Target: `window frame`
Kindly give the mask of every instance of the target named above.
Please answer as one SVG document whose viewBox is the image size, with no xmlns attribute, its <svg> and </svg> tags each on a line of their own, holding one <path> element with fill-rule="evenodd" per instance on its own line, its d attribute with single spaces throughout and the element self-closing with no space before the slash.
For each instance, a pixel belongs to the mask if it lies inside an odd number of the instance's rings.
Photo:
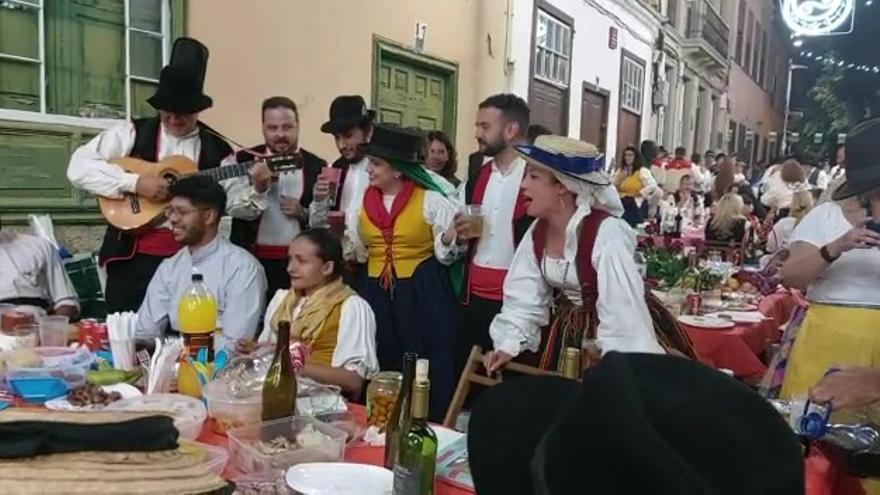
<svg viewBox="0 0 880 495">
<path fill-rule="evenodd" d="M 154 36 L 158 33 L 131 26 L 131 0 L 124 0 L 124 28 L 125 74 L 121 75 L 125 78 L 125 104 L 126 116 L 122 118 L 97 118 L 47 112 L 46 55 L 46 23 L 45 0 L 1 0 L 3 1 L 38 9 L 40 85 L 40 111 L 19 110 L 0 107 L 0 121 L 7 121 L 40 124 L 53 124 L 95 129 L 103 129 L 121 121 L 133 119 L 131 99 L 132 81 L 139 81 L 157 84 L 159 80 L 131 75 L 131 32 L 140 32 Z M 185 9 L 180 6 L 172 5 L 173 0 L 160 0 L 161 4 L 162 66 L 166 65 L 170 57 L 171 44 L 175 36 L 181 34 L 183 23 L 179 24 L 174 18 L 183 14 Z M 0 54 L 0 59 L 5 59 L 37 63 L 36 60 L 12 55 Z"/>
<path fill-rule="evenodd" d="M 532 72 L 532 77 L 546 83 L 568 90 L 570 85 L 572 66 L 573 39 L 574 33 L 573 25 L 550 12 L 545 6 L 541 5 L 536 7 L 535 26 L 535 37 L 533 45 L 534 66 Z M 548 20 L 548 29 L 552 30 L 554 24 L 560 28 L 568 32 L 567 42 L 568 54 L 560 52 L 553 47 L 540 45 L 538 41 L 538 27 L 542 21 L 542 17 Z M 546 69 L 545 65 L 542 61 L 542 49 L 550 54 L 550 64 L 555 71 L 557 66 L 553 62 L 558 63 L 559 60 L 564 60 L 566 64 L 566 68 L 563 80 L 549 77 L 539 72 L 539 67 L 543 67 Z M 549 38 L 549 33 L 545 38 Z"/>
<path fill-rule="evenodd" d="M 46 109 L 46 81 L 45 58 L 45 21 L 43 0 L 1 0 L 5 3 L 11 4 L 33 9 L 37 11 L 38 32 L 37 33 L 38 59 L 0 52 L 0 60 L 6 60 L 39 65 L 39 88 L 41 88 L 39 97 L 40 105 L 40 113 L 45 115 Z M 25 110 L 19 110 L 17 111 L 28 112 Z M 0 107 L 0 111 L 4 110 Z"/>
<path fill-rule="evenodd" d="M 645 100 L 645 87 L 646 67 L 644 63 L 635 57 L 627 53 L 622 54 L 620 73 L 620 90 L 618 106 L 622 109 L 640 116 L 644 114 L 643 108 Z M 632 80 L 628 80 L 628 76 L 634 76 L 640 71 L 639 84 L 634 84 Z M 629 104 L 634 99 L 630 96 L 635 94 L 638 98 L 638 106 Z"/>
</svg>

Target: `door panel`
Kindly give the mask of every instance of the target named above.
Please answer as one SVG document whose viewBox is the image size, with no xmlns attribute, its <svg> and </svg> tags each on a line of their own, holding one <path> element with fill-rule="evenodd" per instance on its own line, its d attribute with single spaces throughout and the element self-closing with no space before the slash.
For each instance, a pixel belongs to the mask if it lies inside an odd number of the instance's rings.
<svg viewBox="0 0 880 495">
<path fill-rule="evenodd" d="M 620 154 L 625 147 L 632 146 L 639 148 L 639 144 L 640 116 L 626 110 L 620 108 L 619 116 L 616 154 Z"/>
<path fill-rule="evenodd" d="M 566 91 L 538 79 L 533 79 L 530 91 L 529 103 L 530 111 L 530 123 L 544 125 L 557 135 L 567 135 Z"/>
<path fill-rule="evenodd" d="M 607 96 L 588 89 L 584 89 L 582 100 L 581 117 L 581 127 L 580 138 L 581 140 L 595 145 L 600 151 L 604 153 L 606 149 L 608 110 L 608 100 Z"/>
<path fill-rule="evenodd" d="M 418 127 L 425 130 L 444 129 L 445 88 L 446 82 L 444 74 L 397 59 L 384 59 L 378 71 L 378 101 L 374 103 L 378 110 L 380 121 L 393 123 L 406 127 Z"/>
</svg>

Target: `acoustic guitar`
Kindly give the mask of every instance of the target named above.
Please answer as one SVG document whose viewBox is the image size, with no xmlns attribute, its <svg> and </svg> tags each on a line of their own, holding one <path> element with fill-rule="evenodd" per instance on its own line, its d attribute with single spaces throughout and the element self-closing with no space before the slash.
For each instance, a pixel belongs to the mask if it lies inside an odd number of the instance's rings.
<svg viewBox="0 0 880 495">
<path fill-rule="evenodd" d="M 156 163 L 130 157 L 125 157 L 109 161 L 110 165 L 115 165 L 126 172 L 141 175 L 150 175 L 160 177 L 174 185 L 180 178 L 196 175 L 208 176 L 218 181 L 246 175 L 249 168 L 256 162 L 247 161 L 199 171 L 197 164 L 187 157 L 179 155 L 171 155 Z M 108 223 L 122 230 L 134 230 L 151 224 L 164 216 L 165 208 L 168 202 L 156 202 L 136 194 L 130 193 L 121 198 L 98 197 L 98 203 L 101 211 Z M 294 155 L 278 155 L 264 158 L 268 167 L 275 172 L 287 171 L 302 168 Z"/>
</svg>

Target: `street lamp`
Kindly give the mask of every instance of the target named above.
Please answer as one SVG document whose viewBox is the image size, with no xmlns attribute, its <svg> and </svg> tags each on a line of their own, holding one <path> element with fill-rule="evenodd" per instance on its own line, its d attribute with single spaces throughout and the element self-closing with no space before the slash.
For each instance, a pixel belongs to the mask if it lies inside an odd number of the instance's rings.
<svg viewBox="0 0 880 495">
<path fill-rule="evenodd" d="M 792 88 L 793 72 L 797 70 L 807 69 L 809 66 L 794 64 L 792 58 L 789 58 L 788 63 L 789 68 L 788 71 L 786 97 L 786 102 L 785 106 L 783 127 L 781 149 L 781 153 L 784 157 L 788 152 L 788 130 L 790 113 L 791 93 Z"/>
</svg>

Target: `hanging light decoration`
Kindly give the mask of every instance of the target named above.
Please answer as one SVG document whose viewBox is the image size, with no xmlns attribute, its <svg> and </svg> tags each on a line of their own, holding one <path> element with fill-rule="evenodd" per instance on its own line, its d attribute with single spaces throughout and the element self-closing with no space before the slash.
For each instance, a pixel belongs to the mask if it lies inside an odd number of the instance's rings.
<svg viewBox="0 0 880 495">
<path fill-rule="evenodd" d="M 852 22 L 855 8 L 855 0 L 782 0 L 782 18 L 795 35 L 802 36 L 819 36 L 831 34 L 842 27 L 848 21 Z"/>
<path fill-rule="evenodd" d="M 803 58 L 828 65 L 831 65 L 843 68 L 847 70 L 876 74 L 880 73 L 880 66 L 862 64 L 858 64 L 830 56 L 816 54 L 811 51 L 802 51 L 798 54 Z"/>
</svg>

